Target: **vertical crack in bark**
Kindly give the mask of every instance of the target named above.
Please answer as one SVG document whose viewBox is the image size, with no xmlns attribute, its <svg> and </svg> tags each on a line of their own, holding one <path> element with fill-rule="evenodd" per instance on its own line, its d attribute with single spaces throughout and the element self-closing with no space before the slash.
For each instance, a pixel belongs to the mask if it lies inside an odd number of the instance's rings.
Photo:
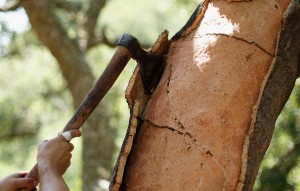
<svg viewBox="0 0 300 191">
<path fill-rule="evenodd" d="M 167 86 L 166 90 L 170 104 L 171 109 L 172 107 L 171 103 L 173 103 L 169 100 L 171 100 L 170 97 L 170 93 L 169 89 L 171 81 L 172 74 L 172 70 L 173 66 L 171 62 L 170 65 L 170 72 L 169 76 L 167 80 Z M 171 113 L 173 113 L 173 117 L 176 123 L 177 124 L 178 124 L 181 129 L 185 129 L 184 125 L 183 125 L 176 115 L 175 116 L 174 112 Z"/>
<path fill-rule="evenodd" d="M 172 66 L 173 68 L 172 63 L 170 63 L 170 72 L 169 76 L 167 80 L 167 89 L 166 89 L 168 96 L 170 92 L 169 90 L 170 82 L 171 82 L 172 70 Z"/>
<path fill-rule="evenodd" d="M 275 57 L 275 55 L 267 51 L 267 50 L 257 43 L 252 41 L 249 41 L 243 38 L 235 36 L 233 36 L 221 33 L 213 33 L 209 34 L 206 35 L 208 35 L 223 36 L 235 39 L 236 40 L 242 41 L 250 45 L 254 45 L 265 53 L 272 57 Z"/>
</svg>

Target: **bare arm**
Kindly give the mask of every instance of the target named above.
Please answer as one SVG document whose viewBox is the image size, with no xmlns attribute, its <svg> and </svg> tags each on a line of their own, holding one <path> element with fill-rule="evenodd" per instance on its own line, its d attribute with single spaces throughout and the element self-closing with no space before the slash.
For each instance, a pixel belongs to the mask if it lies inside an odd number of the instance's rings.
<svg viewBox="0 0 300 191">
<path fill-rule="evenodd" d="M 40 176 L 40 190 L 43 191 L 69 191 L 69 189 L 62 176 L 62 175 L 56 173 L 52 171 L 46 171 L 44 172 L 39 174 Z"/>
<path fill-rule="evenodd" d="M 44 142 L 39 146 L 37 158 L 37 162 L 39 174 L 40 182 L 40 191 L 70 191 L 62 176 L 70 165 L 70 160 L 72 156 L 71 152 L 74 147 L 71 143 L 67 142 L 63 136 L 59 136 L 55 138 Z M 71 133 L 74 138 L 80 136 L 80 131 L 76 130 L 72 130 Z"/>
</svg>

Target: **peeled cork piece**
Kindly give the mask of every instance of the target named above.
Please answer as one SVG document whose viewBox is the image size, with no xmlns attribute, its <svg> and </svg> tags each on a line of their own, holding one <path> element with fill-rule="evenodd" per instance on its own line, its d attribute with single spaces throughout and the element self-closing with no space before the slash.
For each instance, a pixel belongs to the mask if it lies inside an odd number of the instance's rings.
<svg viewBox="0 0 300 191">
<path fill-rule="evenodd" d="M 170 46 L 165 70 L 158 86 L 153 94 L 140 110 L 138 120 L 137 130 L 124 172 L 120 190 L 252 190 L 260 163 L 269 144 L 273 131 L 275 122 L 293 87 L 298 74 L 297 66 L 299 62 L 300 34 L 300 7 L 298 1 L 284 0 L 258 0 L 233 2 L 229 3 L 223 0 L 206 1 L 206 10 L 197 28 L 185 36 L 170 42 Z M 131 102 L 142 98 L 140 97 L 130 97 Z M 137 91 L 136 88 L 129 91 Z"/>
</svg>

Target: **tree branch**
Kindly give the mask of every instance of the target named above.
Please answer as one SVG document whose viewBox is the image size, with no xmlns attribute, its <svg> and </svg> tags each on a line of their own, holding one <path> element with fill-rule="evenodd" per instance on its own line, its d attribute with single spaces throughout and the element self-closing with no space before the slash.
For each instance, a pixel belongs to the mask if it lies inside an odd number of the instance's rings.
<svg viewBox="0 0 300 191">
<path fill-rule="evenodd" d="M 23 132 L 8 133 L 0 136 L 0 140 L 3 141 L 5 141 L 13 139 L 20 138 L 20 137 L 22 138 L 30 136 L 33 136 L 37 134 L 37 132 L 33 131 L 25 131 Z"/>
<path fill-rule="evenodd" d="M 106 0 L 90 0 L 87 8 L 85 11 L 85 16 L 86 14 L 85 20 L 83 26 L 84 26 L 86 42 L 86 49 L 87 47 L 91 47 L 94 46 L 90 44 L 95 44 L 96 41 L 100 42 L 96 35 L 95 34 L 95 30 L 97 23 L 98 17 L 101 11 L 104 7 L 106 2 Z"/>
<path fill-rule="evenodd" d="M 51 1 L 55 4 L 56 7 L 64 10 L 71 13 L 76 12 L 77 12 L 82 8 L 82 4 L 77 2 L 73 2 L 61 0 L 53 0 L 55 1 Z"/>
<path fill-rule="evenodd" d="M 101 44 L 104 44 L 108 46 L 109 47 L 113 48 L 117 46 L 117 41 L 119 40 L 109 40 L 106 36 L 104 31 L 99 31 L 94 33 L 94 37 L 92 38 L 90 38 L 90 40 L 87 44 L 87 45 L 86 49 L 88 50 L 92 48 Z"/>
<path fill-rule="evenodd" d="M 8 2 L 5 6 L 4 4 L 4 7 L 0 7 L 0 12 L 5 12 L 14 11 L 18 9 L 21 5 L 21 1 L 23 0 L 18 0 L 20 1 L 12 1 Z"/>
<path fill-rule="evenodd" d="M 88 47 L 85 48 L 88 50 L 99 45 L 103 44 L 111 48 L 115 48 L 117 46 L 118 40 L 118 39 L 113 40 L 109 40 L 104 33 L 97 33 L 94 38 L 93 41 L 90 42 Z M 145 49 L 147 49 L 151 47 L 153 45 L 146 43 L 140 43 L 140 46 Z"/>
<path fill-rule="evenodd" d="M 90 68 L 89 68 L 83 51 L 80 49 L 78 44 L 73 40 L 69 38 L 66 31 L 59 21 L 59 20 L 51 8 L 52 4 L 51 0 L 32 0 L 28 1 L 23 1 L 22 4 L 27 14 L 33 30 L 36 32 L 39 38 L 43 43 L 44 45 L 48 47 L 54 57 L 55 57 L 59 64 L 63 75 L 67 82 L 67 87 L 72 93 L 73 98 L 75 107 L 77 107 L 85 96 L 92 84 L 94 80 Z M 77 88 L 82 86 L 84 89 Z"/>
<path fill-rule="evenodd" d="M 96 31 L 94 35 L 94 38 L 86 45 L 89 45 L 85 48 L 88 50 L 92 48 L 101 44 L 107 45 L 107 46 L 111 48 L 115 48 L 117 45 L 119 38 L 115 39 L 112 40 L 107 38 L 105 30 L 105 28 L 104 28 L 100 31 Z M 151 47 L 153 45 L 146 43 L 140 42 L 141 47 L 145 49 L 147 49 Z"/>
</svg>

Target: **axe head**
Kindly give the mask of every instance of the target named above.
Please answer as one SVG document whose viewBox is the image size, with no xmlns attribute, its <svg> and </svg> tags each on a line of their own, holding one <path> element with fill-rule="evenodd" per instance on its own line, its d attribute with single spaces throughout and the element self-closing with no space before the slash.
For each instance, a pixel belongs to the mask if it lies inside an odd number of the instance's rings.
<svg viewBox="0 0 300 191">
<path fill-rule="evenodd" d="M 134 37 L 130 35 L 126 34 L 123 34 L 118 43 L 119 46 L 124 46 L 129 49 L 132 55 L 132 58 L 135 59 L 139 66 L 139 68 L 141 72 L 142 80 L 145 92 L 148 95 L 152 94 L 159 82 L 165 67 L 166 56 L 165 55 L 148 52 L 141 48 L 139 41 Z"/>
</svg>

